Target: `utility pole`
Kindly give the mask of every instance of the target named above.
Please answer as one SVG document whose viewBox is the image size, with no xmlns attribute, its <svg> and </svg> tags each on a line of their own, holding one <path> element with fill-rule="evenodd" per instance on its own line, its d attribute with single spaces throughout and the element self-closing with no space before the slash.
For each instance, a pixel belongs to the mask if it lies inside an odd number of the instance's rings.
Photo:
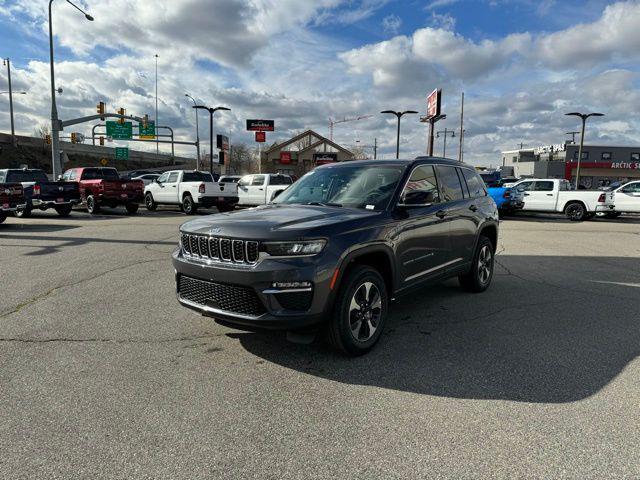
<svg viewBox="0 0 640 480">
<path fill-rule="evenodd" d="M 461 97 L 461 105 L 460 124 L 459 145 L 458 158 L 459 162 L 463 162 L 463 144 L 464 128 L 463 124 L 464 114 L 464 92 L 462 92 Z"/>
<path fill-rule="evenodd" d="M 566 132 L 565 135 L 572 135 L 572 144 L 575 144 L 575 136 L 581 132 L 579 131 L 572 131 L 570 132 Z"/>
<path fill-rule="evenodd" d="M 12 144 L 15 148 L 16 143 L 15 132 L 14 120 L 13 101 L 13 95 L 11 78 L 10 59 L 6 58 L 4 63 L 6 64 L 7 68 L 9 95 L 10 116 L 11 130 L 11 138 Z"/>
<path fill-rule="evenodd" d="M 377 138 L 374 138 L 374 159 L 377 159 Z"/>
<path fill-rule="evenodd" d="M 521 142 L 521 143 L 518 144 L 519 148 L 519 150 L 522 150 L 524 146 L 527 146 L 527 144 L 525 144 Z"/>
<path fill-rule="evenodd" d="M 159 155 L 159 144 L 157 134 L 158 136 L 158 131 L 157 127 L 159 123 L 158 122 L 158 54 L 155 54 L 155 112 L 156 148 L 156 154 Z"/>
</svg>

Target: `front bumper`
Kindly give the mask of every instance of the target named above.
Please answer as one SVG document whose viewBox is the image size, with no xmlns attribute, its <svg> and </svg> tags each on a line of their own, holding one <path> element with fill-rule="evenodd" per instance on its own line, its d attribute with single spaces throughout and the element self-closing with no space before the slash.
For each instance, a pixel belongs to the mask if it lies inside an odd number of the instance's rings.
<svg viewBox="0 0 640 480">
<path fill-rule="evenodd" d="M 245 330 L 299 330 L 313 328 L 324 321 L 329 303 L 332 270 L 319 269 L 316 263 L 310 260 L 315 257 L 291 258 L 264 258 L 254 265 L 239 265 L 232 262 L 204 262 L 196 261 L 183 255 L 179 248 L 173 252 L 177 298 L 182 305 L 206 316 L 213 317 L 218 323 Z M 210 287 L 223 290 L 221 294 L 213 298 L 201 293 L 194 302 L 194 297 L 180 292 L 186 282 L 199 282 L 205 288 Z M 249 312 L 240 308 L 228 307 L 229 302 L 236 301 L 240 295 L 246 295 L 259 303 L 259 307 Z M 273 288 L 274 282 L 297 282 L 311 282 L 311 289 L 281 289 Z M 292 305 L 291 294 L 308 294 L 308 301 L 298 305 Z"/>
</svg>

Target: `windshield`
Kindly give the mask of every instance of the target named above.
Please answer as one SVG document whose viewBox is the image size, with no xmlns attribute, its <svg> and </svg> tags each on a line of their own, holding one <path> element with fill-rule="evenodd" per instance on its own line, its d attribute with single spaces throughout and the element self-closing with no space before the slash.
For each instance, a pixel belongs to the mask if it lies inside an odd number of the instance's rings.
<svg viewBox="0 0 640 480">
<path fill-rule="evenodd" d="M 372 210 L 382 210 L 387 207 L 402 175 L 405 167 L 387 166 L 364 166 L 350 165 L 337 167 L 321 168 L 311 171 L 287 189 L 272 202 L 276 204 L 310 204 L 364 208 Z"/>
</svg>

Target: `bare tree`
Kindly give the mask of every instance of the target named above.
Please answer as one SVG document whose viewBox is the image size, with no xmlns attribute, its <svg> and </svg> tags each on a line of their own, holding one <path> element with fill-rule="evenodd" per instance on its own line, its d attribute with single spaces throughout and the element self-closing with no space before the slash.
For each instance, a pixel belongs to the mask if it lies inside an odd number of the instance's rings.
<svg viewBox="0 0 640 480">
<path fill-rule="evenodd" d="M 238 174 L 252 173 L 258 171 L 258 148 L 253 148 L 243 143 L 231 145 L 231 151 L 229 165 L 229 173 Z"/>
<path fill-rule="evenodd" d="M 50 129 L 50 125 L 47 123 L 41 123 L 36 126 L 33 132 L 34 137 L 41 138 L 42 140 L 42 151 L 45 152 L 46 148 L 46 137 L 51 133 Z"/>
</svg>

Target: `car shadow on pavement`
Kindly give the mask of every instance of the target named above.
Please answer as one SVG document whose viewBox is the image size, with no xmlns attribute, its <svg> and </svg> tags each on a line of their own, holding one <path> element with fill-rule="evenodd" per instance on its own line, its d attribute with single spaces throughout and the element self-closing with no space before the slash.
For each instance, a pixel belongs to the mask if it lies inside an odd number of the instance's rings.
<svg viewBox="0 0 640 480">
<path fill-rule="evenodd" d="M 0 233 L 9 232 L 14 232 L 18 231 L 23 232 L 29 231 L 30 232 L 52 232 L 69 230 L 78 228 L 82 225 L 68 224 L 59 224 L 37 223 L 14 223 L 7 219 L 6 223 L 0 224 Z M 36 237 L 28 237 L 32 239 Z"/>
<path fill-rule="evenodd" d="M 493 285 L 487 292 L 475 295 L 462 292 L 454 281 L 424 289 L 409 297 L 401 298 L 394 304 L 383 336 L 374 350 L 362 357 L 348 358 L 332 351 L 321 343 L 310 345 L 296 345 L 286 342 L 284 335 L 265 333 L 233 334 L 246 350 L 268 361 L 305 374 L 348 384 L 367 385 L 419 394 L 466 399 L 497 399 L 522 402 L 559 403 L 578 401 L 596 393 L 614 379 L 640 352 L 640 324 L 637 314 L 640 308 L 640 259 L 634 258 L 500 256 Z M 556 273 L 549 282 L 545 271 Z"/>
</svg>

